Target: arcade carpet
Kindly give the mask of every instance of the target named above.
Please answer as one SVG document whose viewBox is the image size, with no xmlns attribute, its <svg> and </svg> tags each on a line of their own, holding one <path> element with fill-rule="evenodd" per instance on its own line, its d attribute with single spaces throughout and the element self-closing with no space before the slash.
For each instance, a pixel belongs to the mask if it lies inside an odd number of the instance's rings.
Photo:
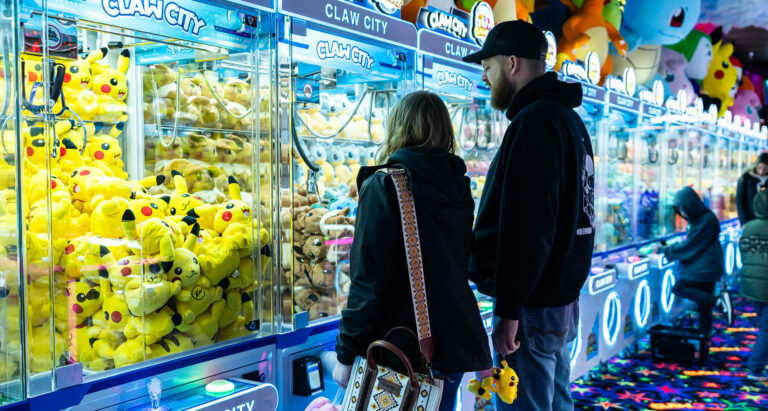
<svg viewBox="0 0 768 411">
<path fill-rule="evenodd" d="M 572 394 L 576 409 L 589 410 L 768 410 L 768 383 L 756 382 L 747 379 L 747 360 L 751 354 L 751 348 L 757 337 L 755 310 L 746 299 L 738 297 L 734 301 L 734 326 L 729 328 L 722 314 L 715 313 L 715 327 L 718 331 L 713 337 L 709 360 L 701 365 L 693 365 L 653 362 L 650 353 L 650 343 L 647 337 L 641 341 L 638 353 L 627 358 L 614 358 L 607 365 L 607 370 L 588 380 L 577 380 L 572 385 Z"/>
</svg>

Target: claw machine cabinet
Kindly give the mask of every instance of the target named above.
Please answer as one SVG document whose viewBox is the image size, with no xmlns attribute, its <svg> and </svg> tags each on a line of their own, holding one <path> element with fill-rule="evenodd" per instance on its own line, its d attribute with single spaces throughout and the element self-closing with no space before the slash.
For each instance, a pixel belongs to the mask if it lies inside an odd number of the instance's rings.
<svg viewBox="0 0 768 411">
<path fill-rule="evenodd" d="M 21 264 L 24 254 L 24 242 L 19 227 L 23 222 L 24 198 L 17 194 L 22 171 L 20 157 L 23 153 L 23 146 L 21 142 L 22 121 L 17 81 L 20 77 L 19 54 L 24 41 L 19 37 L 18 2 L 3 2 L 0 6 L 0 85 L 0 140 L 2 151 L 0 162 L 0 362 L 0 406 L 14 404 L 24 399 L 27 394 L 24 383 L 26 364 L 24 360 L 23 348 L 29 336 L 27 332 L 22 332 L 23 316 L 25 309 L 23 296 L 26 288 Z M 51 240 L 46 234 L 45 240 Z"/>
<path fill-rule="evenodd" d="M 604 219 L 597 222 L 602 228 L 608 251 L 635 242 L 637 227 L 636 211 L 637 193 L 634 185 L 635 175 L 635 158 L 639 153 L 635 150 L 634 131 L 637 126 L 639 118 L 640 101 L 634 98 L 634 85 L 631 84 L 634 74 L 626 76 L 629 81 L 612 78 L 609 85 L 607 115 L 602 121 L 606 131 L 603 135 L 604 140 L 599 143 L 605 159 L 604 197 L 598 199 L 598 207 L 604 210 Z"/>
<path fill-rule="evenodd" d="M 331 375 L 335 361 L 335 347 L 339 315 L 345 306 L 350 284 L 349 253 L 353 239 L 358 193 L 356 178 L 360 167 L 377 164 L 377 149 L 386 137 L 385 127 L 389 110 L 400 97 L 414 88 L 416 29 L 411 23 L 399 19 L 399 9 L 387 7 L 388 2 L 355 3 L 336 0 L 284 0 L 279 3 L 280 14 L 277 64 L 279 84 L 278 98 L 279 150 L 281 154 L 276 176 L 280 187 L 279 210 L 280 221 L 279 246 L 276 251 L 280 265 L 280 323 L 283 331 L 293 331 L 278 338 L 278 361 L 281 372 L 278 390 L 284 394 L 281 409 L 302 409 L 320 395 L 333 399 L 339 390 Z"/>
<path fill-rule="evenodd" d="M 454 8 L 448 12 L 428 7 L 419 9 L 417 22 L 418 32 L 418 51 L 416 77 L 419 87 L 439 95 L 447 105 L 454 127 L 454 132 L 459 148 L 457 154 L 466 160 L 467 175 L 471 178 L 472 194 L 477 208 L 483 190 L 488 169 L 502 140 L 508 122 L 503 112 L 492 108 L 490 104 L 490 88 L 482 81 L 482 66 L 472 63 L 466 63 L 461 59 L 466 55 L 479 51 L 489 30 L 494 25 L 490 7 L 482 2 L 476 5 L 474 15 Z M 455 22 L 452 27 L 433 27 L 426 23 L 434 16 L 447 16 Z"/>
<path fill-rule="evenodd" d="M 663 169 L 661 154 L 663 142 L 663 133 L 666 126 L 666 110 L 663 106 L 663 89 L 660 83 L 654 86 L 654 92 L 641 93 L 642 102 L 638 127 L 635 138 L 637 139 L 635 145 L 639 149 L 634 159 L 636 169 L 640 171 L 635 174 L 635 184 L 638 188 L 637 233 L 637 242 L 641 243 L 661 237 L 663 233 L 663 220 L 660 208 L 660 195 L 662 187 Z"/>
<path fill-rule="evenodd" d="M 252 340 L 273 333 L 271 246 L 271 123 L 273 14 L 255 4 L 247 8 L 229 3 L 224 7 L 193 1 L 159 2 L 85 0 L 76 6 L 64 1 L 24 1 L 20 16 L 24 41 L 20 126 L 23 155 L 20 218 L 25 225 L 26 302 L 28 395 L 33 396 L 97 381 L 104 390 L 92 392 L 82 400 L 85 408 L 129 402 L 146 396 L 146 389 L 128 389 L 126 383 L 143 379 L 161 362 L 180 368 L 200 362 L 206 356 L 234 354 L 234 341 Z M 260 345 L 247 362 L 220 362 L 218 373 L 259 362 L 267 369 L 272 353 Z M 166 389 L 183 384 L 204 384 L 211 374 L 199 369 L 178 379 L 164 373 Z M 73 405 L 82 398 L 66 397 L 66 405 Z"/>
</svg>

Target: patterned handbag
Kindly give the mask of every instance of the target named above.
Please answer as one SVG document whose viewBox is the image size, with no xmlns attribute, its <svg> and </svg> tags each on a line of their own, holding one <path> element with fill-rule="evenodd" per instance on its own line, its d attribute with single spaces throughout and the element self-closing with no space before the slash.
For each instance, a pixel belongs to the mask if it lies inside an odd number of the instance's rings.
<svg viewBox="0 0 768 411">
<path fill-rule="evenodd" d="M 388 174 L 393 179 L 397 194 L 403 230 L 403 235 L 411 288 L 411 293 L 416 321 L 420 351 L 426 362 L 427 374 L 417 374 L 406 354 L 396 346 L 384 340 L 377 340 L 370 344 L 365 357 L 357 357 L 340 411 L 382 411 L 403 410 L 433 411 L 438 410 L 443 388 L 443 381 L 433 377 L 431 371 L 433 347 L 426 294 L 420 241 L 413 197 L 408 185 L 406 173 L 401 169 L 384 169 L 379 171 Z M 398 357 L 405 366 L 407 376 L 376 363 L 374 353 L 382 350 L 386 350 Z"/>
</svg>

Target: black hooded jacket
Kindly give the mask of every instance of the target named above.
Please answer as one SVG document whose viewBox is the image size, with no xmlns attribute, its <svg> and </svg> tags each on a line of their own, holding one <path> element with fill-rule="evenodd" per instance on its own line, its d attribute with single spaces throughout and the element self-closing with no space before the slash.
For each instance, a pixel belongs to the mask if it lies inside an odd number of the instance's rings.
<svg viewBox="0 0 768 411">
<path fill-rule="evenodd" d="M 761 184 L 760 180 L 754 173 L 752 168 L 750 171 L 745 172 L 740 178 L 737 185 L 736 200 L 738 215 L 741 224 L 744 225 L 748 222 L 756 218 L 753 202 Z"/>
<path fill-rule="evenodd" d="M 566 305 L 576 300 L 589 272 L 594 239 L 594 165 L 589 135 L 582 121 L 573 109 L 581 104 L 582 90 L 580 84 L 570 84 L 557 80 L 556 74 L 550 72 L 526 85 L 515 95 L 506 113 L 511 122 L 503 141 L 489 169 L 475 225 L 473 254 L 470 263 L 470 275 L 481 291 L 496 298 L 495 315 L 508 319 L 518 319 L 522 306 L 553 307 Z"/>
<path fill-rule="evenodd" d="M 714 213 L 707 208 L 698 195 L 691 187 L 685 187 L 675 195 L 673 205 L 686 214 L 689 225 L 687 237 L 685 241 L 668 246 L 663 250 L 666 257 L 670 260 L 679 260 L 682 266 L 681 278 L 698 282 L 717 282 L 725 272 L 722 248 L 719 241 L 720 225 L 718 220 Z"/>
<path fill-rule="evenodd" d="M 415 203 L 422 251 L 428 307 L 434 346 L 433 359 L 434 369 L 445 373 L 466 372 L 490 368 L 491 360 L 487 336 L 482 324 L 477 303 L 468 283 L 467 267 L 472 244 L 473 201 L 464 161 L 458 157 L 443 151 L 432 151 L 413 147 L 399 150 L 391 156 L 386 167 L 404 168 L 407 172 Z M 416 330 L 399 210 L 395 188 L 390 176 L 376 172 L 380 167 L 362 167 L 357 179 L 360 192 L 355 234 L 350 256 L 351 272 L 351 285 L 346 309 L 342 312 L 336 349 L 341 364 L 353 364 L 355 356 L 365 355 L 368 345 L 375 340 L 382 339 L 393 327 L 404 326 Z M 416 367 L 420 364 L 418 346 L 414 338 L 399 331 L 389 340 L 407 352 Z M 397 362 L 384 358 L 388 365 L 397 367 Z"/>
</svg>

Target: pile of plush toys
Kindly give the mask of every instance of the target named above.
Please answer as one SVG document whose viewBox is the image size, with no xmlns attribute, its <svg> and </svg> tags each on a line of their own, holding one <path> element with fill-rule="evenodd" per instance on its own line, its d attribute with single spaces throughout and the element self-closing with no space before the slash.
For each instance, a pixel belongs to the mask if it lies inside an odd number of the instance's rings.
<svg viewBox="0 0 768 411">
<path fill-rule="evenodd" d="M 349 252 L 353 238 L 355 219 L 352 215 L 356 212 L 357 202 L 357 193 L 353 184 L 351 192 L 342 193 L 337 189 L 327 189 L 321 198 L 316 194 L 308 194 L 306 190 L 300 187 L 293 192 L 284 189 L 280 196 L 281 210 L 280 217 L 282 230 L 281 241 L 281 257 L 283 317 L 290 318 L 294 313 L 308 312 L 308 319 L 313 320 L 337 314 L 344 308 L 350 284 Z"/>
<path fill-rule="evenodd" d="M 267 150 L 256 152 L 248 135 L 256 126 L 252 123 L 254 106 L 251 83 L 239 78 L 220 78 L 213 71 L 187 70 L 182 66 L 177 67 L 161 64 L 144 68 L 143 76 L 144 100 L 144 119 L 148 129 L 155 125 L 154 135 L 145 140 L 145 156 L 146 172 L 164 176 L 170 180 L 170 170 L 179 170 L 185 178 L 190 191 L 208 202 L 222 201 L 228 190 L 228 176 L 235 176 L 243 194 L 253 192 L 254 180 L 251 167 L 256 161 L 256 155 L 268 167 L 270 160 Z M 261 130 L 269 130 L 269 101 L 265 89 L 257 93 L 259 126 Z M 269 147 L 269 143 L 258 146 Z"/>
<path fill-rule="evenodd" d="M 323 138 L 334 137 L 341 139 L 375 143 L 380 145 L 385 139 L 384 119 L 382 111 L 378 110 L 369 111 L 363 107 L 355 107 L 349 100 L 345 94 L 331 95 L 327 93 L 320 93 L 320 105 L 312 105 L 298 110 L 298 115 L 301 123 L 297 128 L 297 134 L 301 137 L 319 137 Z"/>
<path fill-rule="evenodd" d="M 41 63 L 33 56 L 24 56 L 26 104 L 21 158 L 24 181 L 22 210 L 17 208 L 13 160 L 15 131 L 9 128 L 1 136 L 7 155 L 0 162 L 0 265 L 5 313 L 11 326 L 18 323 L 18 295 L 14 295 L 19 280 L 16 259 L 17 216 L 25 221 L 26 322 L 31 373 L 53 369 L 52 357 L 60 364 L 79 362 L 88 370 L 102 370 L 127 365 L 249 334 L 260 329 L 254 298 L 259 268 L 269 268 L 269 232 L 259 225 L 251 207 L 253 200 L 244 197 L 236 173 L 210 179 L 222 191 L 215 196 L 198 196 L 201 179 L 189 171 L 198 165 L 191 160 L 169 161 L 159 174 L 132 181 L 124 169 L 120 139 L 128 113 L 125 104 L 129 55 L 125 49 L 119 54 L 116 70 L 102 61 L 108 49 L 91 52 L 86 58 L 67 62 L 62 98 L 56 101 L 57 108 L 69 107 L 49 126 L 31 120 L 40 92 Z M 18 365 L 7 359 L 19 356 L 18 330 L 8 329 L 0 333 L 0 349 L 9 355 L 1 355 L 0 372 L 9 377 L 18 372 Z"/>
</svg>

